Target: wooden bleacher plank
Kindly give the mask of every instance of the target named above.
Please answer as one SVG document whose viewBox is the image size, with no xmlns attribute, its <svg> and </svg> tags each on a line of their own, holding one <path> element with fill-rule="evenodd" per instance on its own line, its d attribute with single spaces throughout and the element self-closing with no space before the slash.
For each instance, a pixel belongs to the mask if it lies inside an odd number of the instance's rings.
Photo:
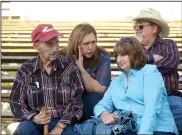
<svg viewBox="0 0 182 135">
<path fill-rule="evenodd" d="M 10 48 L 8 47 L 12 48 L 10 47 L 15 48 L 24 47 L 27 48 L 25 47 L 29 48 L 29 47 L 33 48 L 33 44 L 31 43 L 2 43 L 2 48 Z M 97 42 L 97 45 L 100 46 L 106 47 L 109 46 L 107 47 L 111 46 L 112 47 L 116 44 L 112 44 L 108 42 Z M 62 43 L 60 40 L 60 47 L 64 47 L 67 46 L 67 43 Z M 182 42 L 180 45 L 180 43 L 177 45 L 182 46 Z"/>
<path fill-rule="evenodd" d="M 1 38 L 2 42 L 8 41 L 9 42 L 17 42 L 15 41 L 24 42 L 31 42 L 31 39 L 29 38 Z M 98 42 L 106 42 L 117 41 L 121 38 L 100 38 L 99 37 Z M 68 38 L 63 38 L 65 37 L 61 38 L 60 37 L 60 41 L 64 42 L 68 42 Z M 176 38 L 174 39 L 177 41 L 182 41 L 180 39 Z"/>
<path fill-rule="evenodd" d="M 18 34 L 4 34 L 0 37 L 5 38 L 27 38 L 31 39 L 31 33 L 30 35 Z M 119 34 L 97 34 L 97 37 L 100 38 L 104 37 L 108 37 L 113 38 L 111 37 L 119 38 L 127 36 L 131 36 L 129 34 L 121 33 Z M 182 37 L 182 33 L 177 34 L 175 33 L 170 33 L 168 37 L 169 38 L 181 38 Z M 70 34 L 63 34 L 65 35 L 63 36 L 68 38 Z M 131 34 L 132 37 L 134 34 Z"/>
<path fill-rule="evenodd" d="M 1 71 L 17 71 L 18 69 L 22 64 L 2 64 L 1 67 Z M 111 69 L 114 70 L 118 70 L 118 68 L 117 64 L 115 64 L 111 63 Z M 178 68 L 179 71 L 182 71 L 182 65 L 179 65 Z M 31 58 L 33 58 L 32 56 Z"/>
<path fill-rule="evenodd" d="M 116 24 L 120 24 L 124 25 L 129 23 L 133 23 L 133 22 L 128 20 L 122 19 L 114 20 L 116 19 L 112 20 L 114 19 L 110 20 L 111 19 L 107 20 L 95 20 L 89 21 L 77 20 L 71 21 L 73 20 L 22 20 L 18 19 L 10 20 L 12 19 L 6 20 L 8 19 L 2 19 L 2 23 L 5 24 L 13 24 L 18 22 L 21 23 L 32 24 L 32 25 L 36 23 L 48 23 L 60 25 L 61 24 L 70 24 L 68 23 L 74 24 L 88 22 L 88 23 L 97 24 L 103 25 L 104 24 L 111 24 L 115 23 Z M 166 22 L 172 25 L 179 24 L 181 24 L 181 20 L 166 20 Z"/>
<path fill-rule="evenodd" d="M 4 82 L 13 82 L 15 78 L 15 76 L 11 75 L 2 75 L 1 81 Z M 114 75 L 119 75 L 120 73 L 120 71 L 118 70 L 116 71 L 112 70 L 111 73 L 114 77 Z M 182 82 L 182 72 L 178 72 L 180 73 L 180 76 L 179 81 Z"/>
<path fill-rule="evenodd" d="M 15 78 L 15 76 L 11 75 L 2 75 L 1 81 L 4 82 L 13 82 Z M 121 72 L 119 70 L 117 71 L 111 71 L 112 77 L 112 79 L 116 77 L 117 76 L 119 76 Z M 180 84 L 182 84 L 182 71 L 179 79 Z M 4 87 L 7 88 L 12 88 L 10 87 Z M 182 90 L 182 89 L 181 88 L 181 90 Z"/>
<path fill-rule="evenodd" d="M 132 29 L 128 30 L 116 29 L 118 30 L 108 30 L 102 29 L 104 30 L 97 30 L 97 33 L 103 33 L 118 34 L 122 34 L 120 33 L 129 34 L 133 34 L 134 32 Z M 25 30 L 21 30 L 7 31 L 1 31 L 2 34 L 7 34 L 8 33 L 10 34 L 14 33 L 25 34 L 29 34 L 33 31 L 31 30 L 27 30 L 23 29 Z M 61 33 L 66 34 L 70 34 L 72 30 L 64 30 L 60 31 Z M 174 31 L 169 32 L 172 33 L 181 34 L 181 30 L 178 30 Z"/>
<path fill-rule="evenodd" d="M 2 36 L 1 41 L 3 42 L 7 42 L 5 41 L 10 42 L 17 42 L 15 41 L 24 42 L 31 42 L 31 38 L 3 38 Z M 120 40 L 122 38 L 120 37 L 99 37 L 98 40 L 98 42 L 115 42 Z M 176 37 L 172 39 L 174 40 L 177 42 L 182 42 L 182 37 L 178 37 L 176 38 Z M 59 39 L 61 40 L 59 41 L 64 42 L 68 42 L 68 38 L 63 37 Z M 170 39 L 172 38 L 164 38 L 166 39 Z"/>
<path fill-rule="evenodd" d="M 99 30 L 119 30 L 117 29 L 122 30 L 129 30 L 129 31 L 133 30 L 133 26 L 124 26 L 126 27 L 120 26 L 122 27 L 112 26 L 113 27 L 109 26 L 97 26 L 95 27 L 96 31 Z M 2 29 L 2 31 L 14 31 L 18 30 L 18 31 L 22 30 L 26 30 L 25 29 L 29 31 L 31 31 L 35 28 L 33 27 L 29 27 L 25 28 L 23 27 L 19 27 L 3 26 Z M 58 27 L 59 28 L 55 27 L 56 29 L 56 30 L 60 31 L 65 30 L 71 30 L 75 27 L 73 26 L 74 27 L 66 26 L 62 26 Z M 174 27 L 169 29 L 171 30 L 169 31 L 177 31 L 182 29 L 182 28 L 178 27 Z"/>
<path fill-rule="evenodd" d="M 88 22 L 84 21 L 76 21 L 78 22 L 74 21 L 75 22 L 67 21 L 56 21 L 58 22 L 50 21 L 19 21 L 17 20 L 13 21 L 2 21 L 2 25 L 3 27 L 6 26 L 14 26 L 15 23 L 18 26 L 22 26 L 23 28 L 24 24 L 28 24 L 29 27 L 33 27 L 37 25 L 37 24 L 44 23 L 50 23 L 54 25 L 55 27 L 62 26 L 67 26 L 71 27 L 75 26 L 80 23 L 89 23 L 95 26 L 95 27 L 98 26 L 119 26 L 117 27 L 122 26 L 133 26 L 133 22 L 131 21 L 123 21 L 121 20 L 117 22 L 111 21 L 110 22 L 104 21 L 104 23 L 103 25 L 103 21 L 91 21 L 93 22 L 86 21 Z M 180 19 L 179 21 L 173 22 L 168 22 L 169 27 L 182 27 L 181 24 Z"/>
<path fill-rule="evenodd" d="M 4 90 L 11 90 L 12 89 L 12 85 L 11 84 L 5 85 L 2 84 L 1 89 L 1 91 Z M 3 92 L 1 92 L 1 93 L 2 93 Z"/>
<path fill-rule="evenodd" d="M 1 49 L 2 53 L 5 52 L 11 53 L 12 52 L 22 53 L 23 52 L 30 52 L 28 53 L 34 52 L 38 52 L 34 49 L 10 49 L 12 50 L 8 49 Z M 113 52 L 113 48 L 107 48 L 105 49 L 109 52 Z M 182 50 L 182 48 L 177 49 L 181 52 Z"/>
<path fill-rule="evenodd" d="M 25 56 L 23 55 L 23 56 L 21 56 L 20 55 L 15 57 L 15 56 L 3 56 L 1 57 L 2 58 L 2 63 L 4 63 L 4 61 L 13 61 L 16 62 L 16 61 L 21 60 L 21 61 L 24 61 L 28 59 L 30 59 L 37 55 L 32 55 L 30 56 L 30 53 L 29 56 Z M 110 53 L 111 56 L 111 60 L 114 60 L 114 53 Z M 180 60 L 181 62 L 180 63 L 182 63 L 182 57 L 180 57 Z M 26 51 L 25 53 L 27 53 Z M 15 61 L 15 60 L 17 60 Z M 10 62 L 10 63 L 12 63 Z M 37 53 L 36 54 L 37 54 Z"/>
<path fill-rule="evenodd" d="M 12 49 L 14 50 L 6 49 L 1 49 L 2 53 L 5 52 L 12 53 L 10 52 L 15 53 L 15 52 L 18 53 L 27 52 L 31 53 L 34 52 L 38 52 L 34 49 L 25 49 L 27 50 L 23 49 Z M 107 52 L 113 52 L 113 48 L 109 48 L 105 50 L 109 51 Z"/>
<path fill-rule="evenodd" d="M 23 49 L 21 48 L 26 49 L 33 49 L 33 44 L 31 43 L 27 43 L 23 44 L 19 43 L 14 43 L 10 42 L 12 43 L 2 43 L 2 49 Z M 114 48 L 114 46 L 119 39 L 114 40 L 116 41 L 111 42 L 107 41 L 109 42 L 101 42 L 101 41 L 96 44 L 99 46 L 105 48 Z M 60 40 L 59 45 L 60 43 L 60 49 L 67 46 L 67 42 L 61 42 Z M 182 40 L 181 42 L 177 42 L 178 49 L 180 50 L 181 47 L 182 49 Z"/>
<path fill-rule="evenodd" d="M 1 59 L 3 60 L 7 59 L 8 60 L 12 59 L 17 60 L 25 60 L 23 61 L 30 59 L 34 57 L 35 56 L 22 56 L 24 57 L 20 56 L 15 56 L 17 57 L 11 56 L 13 57 L 9 56 L 2 56 Z"/>
</svg>

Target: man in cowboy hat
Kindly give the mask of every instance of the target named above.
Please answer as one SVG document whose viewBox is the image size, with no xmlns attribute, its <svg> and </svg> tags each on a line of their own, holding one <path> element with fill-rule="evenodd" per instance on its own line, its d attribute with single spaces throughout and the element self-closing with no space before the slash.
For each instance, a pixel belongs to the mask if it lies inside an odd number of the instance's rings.
<svg viewBox="0 0 182 135">
<path fill-rule="evenodd" d="M 141 10 L 138 16 L 133 19 L 134 23 L 135 36 L 140 42 L 142 44 L 146 54 L 148 64 L 155 64 L 162 75 L 164 80 L 167 92 L 169 96 L 169 103 L 170 107 L 175 119 L 177 127 L 182 130 L 182 93 L 178 91 L 179 77 L 179 75 L 177 71 L 178 65 L 180 61 L 180 54 L 178 50 L 177 44 L 173 40 L 169 39 L 162 39 L 168 37 L 170 31 L 169 27 L 167 23 L 161 16 L 159 12 L 151 8 L 146 8 Z"/>
</svg>

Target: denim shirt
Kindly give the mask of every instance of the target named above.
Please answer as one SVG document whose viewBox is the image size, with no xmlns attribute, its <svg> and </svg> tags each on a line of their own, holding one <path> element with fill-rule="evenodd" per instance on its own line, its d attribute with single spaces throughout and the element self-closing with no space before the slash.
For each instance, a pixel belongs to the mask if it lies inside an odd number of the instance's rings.
<svg viewBox="0 0 182 135">
<path fill-rule="evenodd" d="M 114 79 L 108 89 L 105 93 L 103 99 L 95 106 L 94 111 L 95 117 L 99 117 L 102 112 L 105 111 L 112 112 L 116 110 L 132 111 L 134 115 L 135 119 L 137 123 L 137 134 L 151 134 L 155 131 L 173 132 L 178 134 L 178 132 L 174 120 L 172 113 L 171 113 L 167 99 L 167 93 L 165 88 L 163 79 L 161 73 L 157 69 L 155 65 L 150 65 L 146 64 L 144 67 L 139 70 L 133 69 L 130 72 L 130 81 L 128 86 L 127 83 L 127 78 L 126 73 L 123 73 L 118 77 Z"/>
</svg>

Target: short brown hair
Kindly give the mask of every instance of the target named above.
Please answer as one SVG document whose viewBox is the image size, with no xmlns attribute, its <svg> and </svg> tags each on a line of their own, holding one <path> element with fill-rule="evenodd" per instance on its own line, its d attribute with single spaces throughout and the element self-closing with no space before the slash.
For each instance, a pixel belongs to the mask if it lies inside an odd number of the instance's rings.
<svg viewBox="0 0 182 135">
<path fill-rule="evenodd" d="M 139 42 L 135 37 L 126 37 L 122 38 L 120 41 L 119 40 L 116 44 L 114 48 L 115 59 L 117 62 L 117 56 L 120 55 L 129 55 L 131 66 L 132 69 L 141 69 L 146 63 L 146 59 L 144 50 L 142 46 Z"/>
</svg>

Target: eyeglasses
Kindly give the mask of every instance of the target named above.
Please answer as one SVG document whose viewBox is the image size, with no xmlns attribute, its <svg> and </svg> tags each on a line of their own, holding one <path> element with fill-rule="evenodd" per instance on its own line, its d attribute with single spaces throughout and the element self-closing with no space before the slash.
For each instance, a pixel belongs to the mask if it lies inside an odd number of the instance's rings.
<svg viewBox="0 0 182 135">
<path fill-rule="evenodd" d="M 136 29 L 137 27 L 141 30 L 143 30 L 143 28 L 148 26 L 152 26 L 152 24 L 137 24 L 135 23 L 133 27 L 133 29 Z"/>
</svg>

